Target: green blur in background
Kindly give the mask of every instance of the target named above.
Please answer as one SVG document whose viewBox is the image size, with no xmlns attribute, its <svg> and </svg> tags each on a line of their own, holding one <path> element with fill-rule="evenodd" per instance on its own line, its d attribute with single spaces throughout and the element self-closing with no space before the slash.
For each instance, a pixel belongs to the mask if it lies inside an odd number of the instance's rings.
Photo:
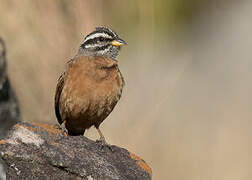
<svg viewBox="0 0 252 180">
<path fill-rule="evenodd" d="M 252 121 L 252 95 L 251 70 L 252 26 L 251 22 L 252 12 L 252 2 L 247 1 L 221 0 L 208 1 L 204 0 L 130 0 L 126 1 L 118 0 L 60 0 L 53 1 L 47 0 L 42 1 L 28 0 L 0 0 L 0 35 L 5 40 L 7 47 L 8 73 L 20 101 L 23 122 L 41 121 L 56 124 L 57 120 L 54 114 L 54 96 L 57 79 L 64 68 L 66 62 L 76 54 L 79 46 L 86 34 L 93 30 L 97 26 L 105 25 L 116 31 L 129 44 L 122 49 L 118 58 L 121 71 L 124 76 L 126 83 L 121 100 L 109 117 L 104 122 L 101 127 L 109 143 L 124 147 L 140 156 L 151 166 L 153 173 L 153 179 L 192 180 L 250 180 L 252 176 L 252 133 L 251 129 Z M 99 136 L 92 127 L 87 133 L 88 138 L 95 139 Z"/>
</svg>

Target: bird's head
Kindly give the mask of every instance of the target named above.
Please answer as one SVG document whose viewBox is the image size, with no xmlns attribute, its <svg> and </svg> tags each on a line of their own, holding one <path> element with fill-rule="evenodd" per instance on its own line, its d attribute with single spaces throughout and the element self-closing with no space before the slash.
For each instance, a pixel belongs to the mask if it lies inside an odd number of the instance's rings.
<svg viewBox="0 0 252 180">
<path fill-rule="evenodd" d="M 100 56 L 107 57 L 115 59 L 117 56 L 121 48 L 121 46 L 128 44 L 123 40 L 112 30 L 106 27 L 97 27 L 94 31 L 87 35 L 84 40 L 79 49 L 78 55 L 82 55 L 95 56 Z"/>
</svg>

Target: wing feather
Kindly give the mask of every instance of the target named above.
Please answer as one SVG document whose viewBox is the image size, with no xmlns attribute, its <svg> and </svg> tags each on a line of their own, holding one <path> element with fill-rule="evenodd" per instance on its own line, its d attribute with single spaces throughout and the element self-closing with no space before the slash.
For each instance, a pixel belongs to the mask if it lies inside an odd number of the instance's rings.
<svg viewBox="0 0 252 180">
<path fill-rule="evenodd" d="M 67 63 L 67 65 L 65 71 L 63 71 L 63 72 L 60 76 L 57 83 L 55 97 L 55 105 L 54 103 L 55 108 L 55 112 L 57 119 L 60 125 L 61 124 L 62 124 L 64 120 L 63 120 L 61 115 L 60 113 L 59 104 L 60 98 L 62 91 L 63 88 L 65 83 L 65 77 L 67 69 L 69 68 L 74 60 L 75 59 L 70 59 Z"/>
<path fill-rule="evenodd" d="M 63 121 L 60 113 L 59 104 L 60 98 L 62 90 L 64 86 L 65 72 L 63 72 L 60 76 L 57 83 L 55 97 L 55 113 L 58 121 L 60 125 L 61 123 L 62 125 Z"/>
</svg>

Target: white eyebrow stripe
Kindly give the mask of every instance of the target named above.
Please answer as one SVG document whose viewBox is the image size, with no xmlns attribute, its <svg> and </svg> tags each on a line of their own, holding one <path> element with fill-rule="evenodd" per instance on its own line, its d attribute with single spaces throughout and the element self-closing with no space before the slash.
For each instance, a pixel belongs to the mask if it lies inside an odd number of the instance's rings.
<svg viewBox="0 0 252 180">
<path fill-rule="evenodd" d="M 85 44 L 85 48 L 96 47 L 102 47 L 104 45 L 92 44 L 87 44 L 86 46 Z"/>
<path fill-rule="evenodd" d="M 83 43 L 84 43 L 88 40 L 93 39 L 99 37 L 112 38 L 111 36 L 105 33 L 97 33 L 93 34 L 89 36 L 86 37 Z"/>
<path fill-rule="evenodd" d="M 113 35 L 116 36 L 117 36 L 115 32 L 109 29 L 110 31 L 110 33 L 111 31 Z"/>
<path fill-rule="evenodd" d="M 98 46 L 95 44 L 89 44 L 84 46 L 86 47 L 84 48 L 92 48 Z"/>
</svg>

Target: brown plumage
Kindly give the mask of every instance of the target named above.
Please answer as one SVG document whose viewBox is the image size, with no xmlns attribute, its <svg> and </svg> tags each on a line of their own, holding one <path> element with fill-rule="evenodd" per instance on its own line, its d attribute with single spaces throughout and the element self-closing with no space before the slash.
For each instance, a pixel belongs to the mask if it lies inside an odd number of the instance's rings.
<svg viewBox="0 0 252 180">
<path fill-rule="evenodd" d="M 111 30 L 107 28 L 102 27 L 91 33 L 86 37 L 76 57 L 68 62 L 65 70 L 60 77 L 56 88 L 55 101 L 55 112 L 59 123 L 64 125 L 69 135 L 79 135 L 84 134 L 85 130 L 94 125 L 99 132 L 101 141 L 106 141 L 100 130 L 99 127 L 106 117 L 111 113 L 121 96 L 124 83 L 122 75 L 118 67 L 118 61 L 114 59 L 117 55 L 122 45 L 126 44 L 123 40 L 118 37 L 118 35 Z"/>
<path fill-rule="evenodd" d="M 84 134 L 85 130 L 89 128 L 93 125 L 97 128 L 110 113 L 114 108 L 121 96 L 122 90 L 124 83 L 123 78 L 118 67 L 117 61 L 104 57 L 93 57 L 81 56 L 68 62 L 65 72 L 63 72 L 58 81 L 55 98 L 55 105 L 56 113 L 59 123 L 62 124 L 65 120 L 65 125 L 70 135 L 77 135 Z"/>
</svg>

